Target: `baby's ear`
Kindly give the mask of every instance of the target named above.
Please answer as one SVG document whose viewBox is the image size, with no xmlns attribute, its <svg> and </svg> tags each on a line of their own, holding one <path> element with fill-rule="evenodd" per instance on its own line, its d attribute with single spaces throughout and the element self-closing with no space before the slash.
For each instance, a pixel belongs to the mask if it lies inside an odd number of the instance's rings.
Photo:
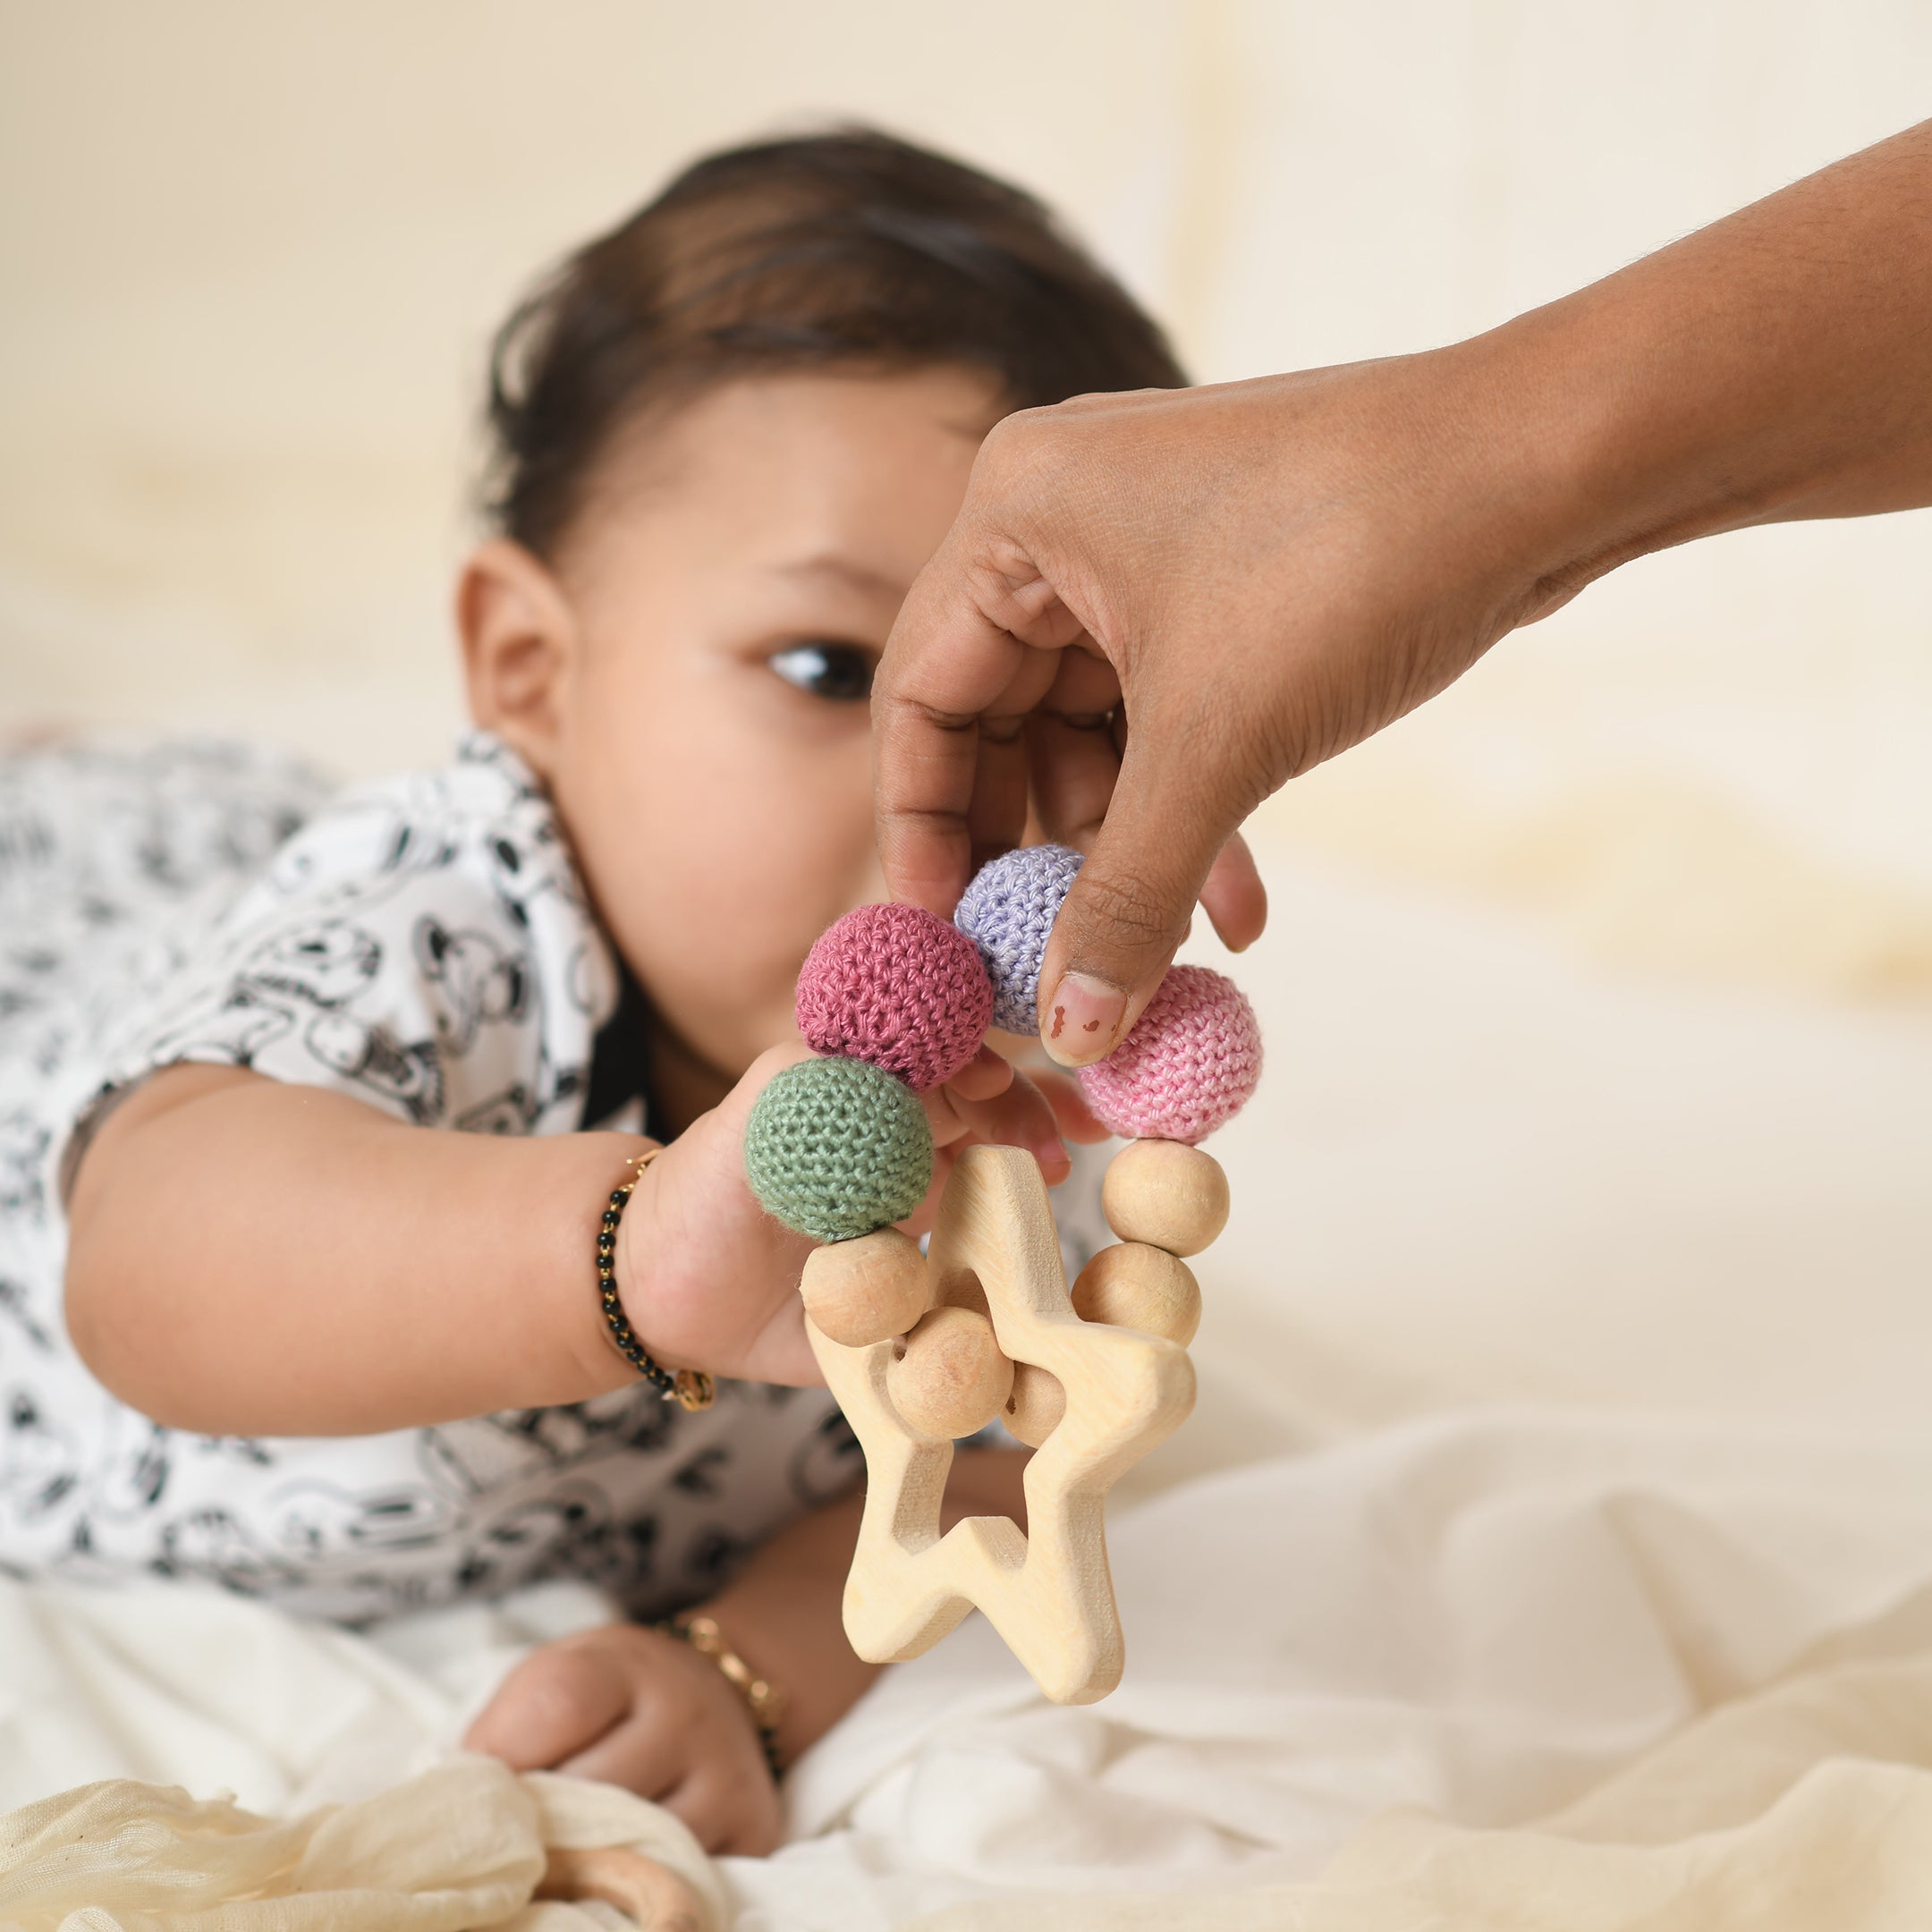
<svg viewBox="0 0 1932 1932">
<path fill-rule="evenodd" d="M 541 776 L 549 777 L 555 767 L 562 719 L 564 685 L 576 665 L 578 634 L 574 614 L 555 577 L 542 561 L 516 542 L 499 538 L 486 542 L 470 555 L 459 577 L 454 606 L 472 721 L 503 738 Z"/>
</svg>

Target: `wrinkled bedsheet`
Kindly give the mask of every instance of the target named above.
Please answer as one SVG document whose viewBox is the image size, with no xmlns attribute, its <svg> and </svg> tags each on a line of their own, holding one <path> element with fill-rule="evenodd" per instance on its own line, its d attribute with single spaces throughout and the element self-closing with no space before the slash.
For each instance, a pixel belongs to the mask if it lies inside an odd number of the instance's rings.
<svg viewBox="0 0 1932 1932">
<path fill-rule="evenodd" d="M 1932 1915 L 1932 1440 L 1488 1411 L 1415 1421 L 1333 1449 L 1210 1475 L 1118 1513 L 1110 1538 L 1130 1652 L 1124 1684 L 1097 1707 L 1048 1707 L 978 1618 L 924 1659 L 892 1671 L 791 1779 L 792 1840 L 775 1859 L 718 1867 L 740 1932 L 858 1932 L 928 1920 L 933 1932 L 1130 1926 L 1375 1932 L 1455 1927 L 1889 1928 Z M 0 1584 L 0 1811 L 97 1778 L 135 1777 L 280 1814 L 360 1799 L 430 1770 L 521 1646 L 602 1614 L 590 1592 L 558 1586 L 495 1610 L 432 1614 L 370 1640 L 299 1626 L 246 1601 L 165 1587 L 121 1592 Z M 8 1826 L 0 1819 L 0 1902 L 7 1897 Z"/>
</svg>

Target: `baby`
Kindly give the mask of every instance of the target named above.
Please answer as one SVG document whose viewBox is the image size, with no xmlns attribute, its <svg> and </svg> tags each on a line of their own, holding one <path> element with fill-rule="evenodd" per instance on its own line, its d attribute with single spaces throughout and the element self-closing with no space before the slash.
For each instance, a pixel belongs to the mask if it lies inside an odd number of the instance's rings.
<svg viewBox="0 0 1932 1932">
<path fill-rule="evenodd" d="M 794 1058 L 793 979 L 823 928 L 882 892 L 871 841 L 869 682 L 904 593 L 958 510 L 979 442 L 1003 413 L 1073 394 L 1183 381 L 1156 326 L 1019 191 L 892 139 L 857 132 L 756 146 L 700 161 L 640 213 L 571 258 L 500 332 L 490 387 L 495 533 L 464 564 L 454 603 L 474 730 L 453 764 L 319 801 L 303 781 L 239 753 L 40 753 L 0 775 L 0 1564 L 18 1574 L 209 1578 L 305 1614 L 359 1623 L 561 1575 L 590 1580 L 637 1620 L 700 1608 L 708 1625 L 619 1622 L 541 1648 L 497 1691 L 469 1741 L 511 1761 L 615 1781 L 673 1807 L 714 1850 L 769 1850 L 779 1818 L 773 1774 L 837 1719 L 869 1681 L 839 1630 L 861 1468 L 808 1352 L 796 1289 L 807 1244 L 759 1212 L 742 1179 L 742 1129 L 761 1085 Z M 1071 1092 L 986 1053 L 927 1104 L 942 1149 L 992 1140 L 1033 1149 L 1053 1182 L 1071 1171 L 1065 1140 L 1100 1137 Z M 948 1497 L 961 1511 L 1022 1513 L 1015 1453 L 962 1453 Z M 622 1314 L 660 1375 L 641 1381 L 605 1318 L 597 1253 L 614 1193 L 635 1181 L 609 1248 Z M 741 1693 L 748 1673 L 786 1694 L 782 1717 Z"/>
</svg>

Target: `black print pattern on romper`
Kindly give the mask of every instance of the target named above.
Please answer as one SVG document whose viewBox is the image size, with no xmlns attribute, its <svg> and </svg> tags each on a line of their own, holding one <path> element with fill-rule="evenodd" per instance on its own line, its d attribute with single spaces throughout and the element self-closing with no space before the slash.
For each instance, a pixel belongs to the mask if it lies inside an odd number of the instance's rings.
<svg viewBox="0 0 1932 1932">
<path fill-rule="evenodd" d="M 807 1507 L 816 1507 L 848 1494 L 864 1476 L 863 1456 L 855 1435 L 843 1414 L 835 1409 L 820 1419 L 810 1435 L 794 1449 L 788 1468 L 788 1479 L 794 1493 Z"/>
<path fill-rule="evenodd" d="M 484 1021 L 521 1020 L 528 1004 L 529 968 L 525 956 L 506 951 L 487 934 L 475 931 L 453 932 L 432 914 L 419 919 L 413 932 L 413 950 L 425 981 L 442 989 L 445 1003 L 438 1015 L 438 1034 L 450 1050 L 460 1055 L 470 1050 Z"/>
<path fill-rule="evenodd" d="M 112 1398 L 74 1354 L 60 1306 L 66 1241 L 56 1178 L 76 1123 L 152 1069 L 187 1060 L 248 1066 L 268 1078 L 343 1093 L 412 1125 L 522 1135 L 641 1122 L 648 1076 L 645 1004 L 593 918 L 547 798 L 513 753 L 476 733 L 454 763 L 329 799 L 312 776 L 244 749 L 205 747 L 0 756 L 0 1571 L 106 1580 L 148 1574 L 202 1579 L 303 1613 L 362 1625 L 417 1607 L 496 1596 L 546 1577 L 585 1580 L 636 1614 L 661 1614 L 716 1588 L 749 1550 L 805 1508 L 849 1488 L 860 1465 L 849 1431 L 824 1393 L 724 1384 L 712 1410 L 687 1414 L 640 1382 L 593 1400 L 342 1440 L 192 1436 L 163 1428 Z"/>
<path fill-rule="evenodd" d="M 30 1309 L 28 1290 L 23 1283 L 0 1276 L 0 1315 L 14 1324 L 30 1345 L 43 1352 L 51 1353 L 55 1346 L 54 1338 L 35 1318 Z"/>
<path fill-rule="evenodd" d="M 48 1129 L 21 1107 L 0 1115 L 0 1214 L 16 1214 L 38 1217 L 44 1212 L 46 1193 L 41 1167 L 51 1137 Z"/>
<path fill-rule="evenodd" d="M 0 1418 L 0 1498 L 8 1501 L 24 1521 L 47 1516 L 80 1484 L 76 1445 L 71 1434 L 44 1415 L 32 1392 L 18 1386 L 4 1395 Z"/>
<path fill-rule="evenodd" d="M 384 1026 L 364 1024 L 345 1014 L 323 1013 L 311 1019 L 303 1038 L 312 1057 L 353 1088 L 378 1096 L 404 1111 L 412 1124 L 436 1125 L 445 1113 L 442 1061 L 435 1042 L 399 1043 Z"/>
<path fill-rule="evenodd" d="M 165 1493 L 172 1470 L 174 1431 L 130 1415 L 127 1433 L 131 1439 L 97 1466 L 88 1498 L 90 1519 L 125 1520 L 154 1509 Z"/>
</svg>

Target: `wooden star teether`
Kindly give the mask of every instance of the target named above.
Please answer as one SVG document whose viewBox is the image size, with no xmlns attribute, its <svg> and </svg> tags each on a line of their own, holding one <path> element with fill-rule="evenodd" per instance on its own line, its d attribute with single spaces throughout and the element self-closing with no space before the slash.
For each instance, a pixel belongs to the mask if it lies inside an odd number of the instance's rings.
<svg viewBox="0 0 1932 1932">
<path fill-rule="evenodd" d="M 1213 1241 L 1227 1217 L 1227 1186 L 1219 1165 L 1192 1145 L 1240 1108 L 1259 1077 L 1259 1038 L 1250 1009 L 1228 980 L 1202 968 L 1175 967 L 1116 1054 L 1080 1076 L 1090 1106 L 1110 1129 L 1136 1137 L 1107 1169 L 1102 1205 L 1120 1243 L 1094 1256 L 1069 1292 L 1042 1174 L 1027 1151 L 977 1145 L 962 1151 L 947 1182 L 927 1255 L 890 1223 L 910 1214 L 929 1185 L 933 1150 L 923 1113 L 910 1094 L 950 1080 L 974 1056 L 990 1020 L 1021 1025 L 1034 1010 L 1040 953 L 1080 861 L 1063 848 L 1032 848 L 992 862 L 962 898 L 956 927 L 911 907 L 862 907 L 815 945 L 800 983 L 801 1030 L 826 1057 L 788 1069 L 765 1089 L 747 1131 L 747 1174 L 767 1211 L 820 1241 L 801 1281 L 812 1349 L 867 1457 L 868 1495 L 843 1605 L 846 1632 L 860 1657 L 880 1662 L 919 1656 L 979 1606 L 1050 1699 L 1076 1704 L 1104 1697 L 1119 1680 L 1124 1655 L 1104 1542 L 1104 1496 L 1122 1474 L 1185 1419 L 1195 1395 L 1186 1347 L 1199 1320 L 1199 1292 L 1184 1259 Z M 941 1507 L 954 1444 L 996 1419 L 1037 1451 L 1025 1473 L 1030 1532 L 1005 1518 L 969 1518 L 941 1536 Z"/>
</svg>

